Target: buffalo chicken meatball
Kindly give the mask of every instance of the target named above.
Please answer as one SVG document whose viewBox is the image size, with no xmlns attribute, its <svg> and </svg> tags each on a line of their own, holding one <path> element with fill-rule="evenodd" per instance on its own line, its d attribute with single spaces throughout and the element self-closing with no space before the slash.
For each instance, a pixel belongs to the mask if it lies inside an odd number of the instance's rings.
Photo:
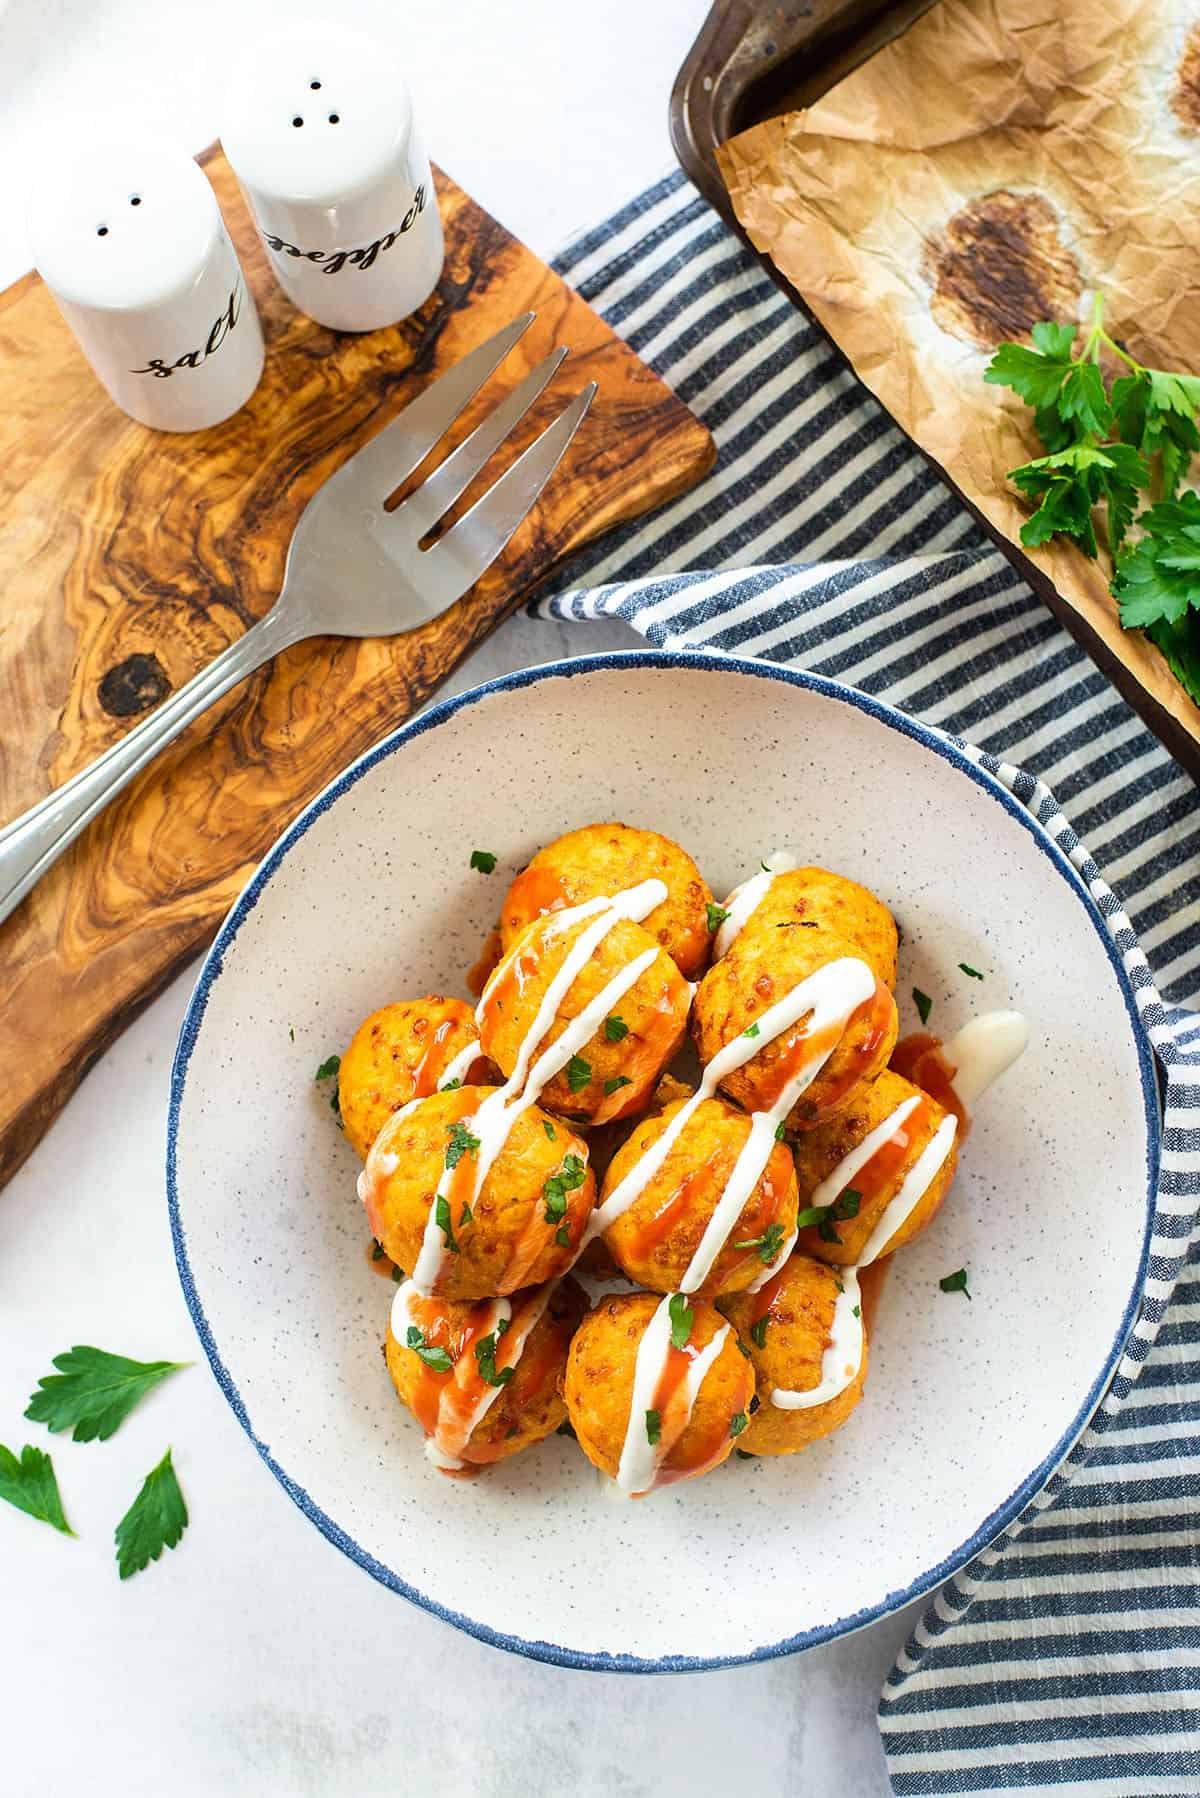
<svg viewBox="0 0 1200 1798">
<path fill-rule="evenodd" d="M 755 927 L 753 919 L 699 984 L 690 1025 L 705 1065 L 730 1044 L 762 1042 L 760 1047 L 729 1070 L 719 1082 L 725 1094 L 748 1110 L 771 1110 L 781 1106 L 806 1070 L 817 1070 L 787 1111 L 786 1127 L 793 1131 L 808 1129 L 846 1106 L 860 1082 L 872 1080 L 885 1066 L 897 1037 L 897 1011 L 890 990 L 851 940 L 835 940 L 826 932 Z M 810 1006 L 777 1031 L 764 1022 L 765 1015 L 809 981 L 805 989 L 826 1006 L 825 1022 L 816 1023 Z"/>
<path fill-rule="evenodd" d="M 479 1183 L 479 1155 L 486 1126 L 475 1116 L 499 1088 L 470 1087 L 435 1093 L 403 1115 L 394 1116 L 376 1139 L 359 1184 L 372 1232 L 392 1260 L 416 1279 L 421 1289 L 448 1298 L 471 1300 L 506 1294 L 562 1275 L 573 1262 L 594 1202 L 595 1186 L 583 1140 L 534 1104 L 519 1110 L 498 1153 Z"/>
<path fill-rule="evenodd" d="M 751 1132 L 752 1119 L 718 1097 L 700 1102 L 675 1138 L 660 1166 L 650 1173 L 635 1200 L 606 1228 L 604 1240 L 620 1267 L 636 1283 L 662 1294 L 680 1289 L 691 1270 L 688 1290 L 705 1297 L 747 1288 L 795 1231 L 798 1198 L 794 1170 L 787 1143 L 767 1138 L 770 1153 L 742 1203 L 722 1230 L 719 1209 Z M 677 1101 L 638 1123 L 607 1169 L 601 1204 L 628 1180 L 637 1181 L 637 1167 L 683 1111 L 685 1101 Z"/>
<path fill-rule="evenodd" d="M 453 1062 L 462 1068 L 461 1081 L 483 1075 L 486 1065 L 482 1052 L 472 1059 L 468 1051 L 479 1042 L 473 1011 L 463 1000 L 431 995 L 422 999 L 389 1004 L 370 1014 L 359 1027 L 341 1059 L 338 1075 L 339 1110 L 346 1136 L 364 1160 L 387 1119 L 403 1105 L 434 1092 Z"/>
<path fill-rule="evenodd" d="M 640 925 L 622 917 L 606 932 L 560 998 L 541 1040 L 526 1045 L 550 988 L 581 936 L 596 925 L 595 916 L 563 923 L 551 915 L 531 923 L 495 971 L 480 1001 L 481 1037 L 486 1053 L 510 1079 L 525 1046 L 527 1063 L 552 1046 L 632 963 L 649 954 L 649 963 L 542 1090 L 540 1101 L 549 1111 L 596 1125 L 642 1111 L 660 1076 L 684 1039 L 691 992 L 675 965 Z"/>
<path fill-rule="evenodd" d="M 587 1458 L 630 1496 L 643 1496 L 655 1488 L 704 1473 L 725 1460 L 748 1425 L 754 1396 L 754 1373 L 733 1329 L 729 1329 L 712 1303 L 637 1293 L 603 1298 L 583 1320 L 569 1351 L 563 1390 L 572 1427 Z"/>
<path fill-rule="evenodd" d="M 754 1366 L 760 1403 L 737 1445 L 743 1452 L 759 1455 L 787 1455 L 798 1451 L 840 1427 L 861 1400 L 867 1368 L 867 1343 L 861 1303 L 852 1275 L 846 1281 L 835 1269 L 796 1253 L 759 1293 L 742 1293 L 719 1300 L 719 1309 L 737 1330 Z M 816 1393 L 828 1381 L 830 1394 L 817 1404 L 785 1409 L 776 1398 Z"/>
<path fill-rule="evenodd" d="M 804 1253 L 838 1266 L 878 1260 L 911 1240 L 933 1219 L 953 1180 L 957 1156 L 955 1121 L 937 1101 L 888 1068 L 873 1083 L 857 1088 L 845 1110 L 796 1140 L 796 1166 L 803 1211 L 824 1214 L 808 1221 L 797 1244 Z M 884 1221 L 893 1203 L 898 1209 Z"/>
<path fill-rule="evenodd" d="M 560 1388 L 570 1342 L 587 1306 L 585 1296 L 575 1281 L 569 1278 L 513 1294 L 513 1298 L 470 1302 L 422 1297 L 409 1281 L 399 1287 L 385 1344 L 387 1367 L 400 1399 L 411 1410 L 426 1434 L 426 1455 L 444 1473 L 468 1477 L 484 1466 L 527 1449 L 557 1429 L 567 1415 Z"/>
<path fill-rule="evenodd" d="M 890 989 L 895 988 L 898 939 L 896 924 L 888 908 L 873 894 L 849 878 L 814 866 L 787 870 L 774 875 L 743 927 L 760 933 L 771 929 L 780 935 L 804 933 L 816 939 L 852 944 Z"/>
<path fill-rule="evenodd" d="M 666 951 L 687 978 L 694 978 L 707 963 L 711 940 L 710 911 L 713 896 L 692 859 L 678 845 L 659 833 L 614 823 L 588 825 L 567 834 L 540 850 L 513 882 L 501 908 L 500 932 L 504 948 L 508 949 L 534 918 L 601 896 L 612 896 L 652 878 L 662 879 L 668 890 L 667 899 L 648 915 L 643 926 Z"/>
</svg>

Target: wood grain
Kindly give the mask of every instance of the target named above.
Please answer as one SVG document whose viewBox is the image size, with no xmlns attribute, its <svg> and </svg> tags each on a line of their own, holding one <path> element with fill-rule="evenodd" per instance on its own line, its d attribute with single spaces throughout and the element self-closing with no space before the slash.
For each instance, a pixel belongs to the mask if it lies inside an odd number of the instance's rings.
<svg viewBox="0 0 1200 1798">
<path fill-rule="evenodd" d="M 187 437 L 152 433 L 121 415 L 96 383 L 43 285 L 30 275 L 0 296 L 0 819 L 9 820 L 103 750 L 143 713 L 260 618 L 278 594 L 290 531 L 313 490 L 431 379 L 526 307 L 539 314 L 499 377 L 507 387 L 560 341 L 572 347 L 567 364 L 513 442 L 515 454 L 588 378 L 600 383 L 597 401 L 536 512 L 472 592 L 437 621 L 399 637 L 362 641 L 317 639 L 293 648 L 204 716 L 81 837 L 0 931 L 0 1183 L 20 1165 L 86 1070 L 138 1008 L 203 946 L 261 856 L 291 816 L 351 759 L 418 708 L 470 650 L 575 547 L 680 493 L 710 468 L 715 452 L 707 431 L 568 286 L 443 175 L 436 177 L 448 237 L 445 273 L 429 303 L 401 326 L 359 337 L 334 334 L 302 317 L 280 293 L 224 158 L 211 151 L 204 160 L 262 314 L 268 356 L 261 388 L 226 425 Z M 452 446 L 494 399 L 494 387 L 456 426 Z"/>
</svg>

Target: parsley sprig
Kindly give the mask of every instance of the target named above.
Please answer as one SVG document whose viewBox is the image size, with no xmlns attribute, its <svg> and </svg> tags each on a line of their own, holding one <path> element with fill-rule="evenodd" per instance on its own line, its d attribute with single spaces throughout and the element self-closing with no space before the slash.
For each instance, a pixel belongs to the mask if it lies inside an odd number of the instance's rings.
<svg viewBox="0 0 1200 1798">
<path fill-rule="evenodd" d="M 735 1250 L 756 1249 L 760 1260 L 764 1266 L 769 1266 L 778 1255 L 783 1245 L 786 1233 L 784 1226 L 779 1223 L 772 1223 L 759 1237 L 736 1242 L 732 1245 Z"/>
<path fill-rule="evenodd" d="M 1107 545 L 1115 564 L 1111 586 L 1124 628 L 1145 630 L 1191 698 L 1200 705 L 1200 498 L 1179 488 L 1200 445 L 1200 377 L 1142 366 L 1103 326 L 1103 299 L 1097 294 L 1091 323 L 1077 349 L 1078 327 L 1044 321 L 1032 327 L 1032 344 L 1002 343 L 984 375 L 987 382 L 1012 388 L 1031 408 L 1047 454 L 1011 471 L 1008 478 L 1038 505 L 1019 533 L 1025 547 L 1036 548 L 1060 533 L 1069 537 L 1091 558 L 1099 553 L 1093 514 L 1103 508 Z M 1117 361 L 1123 370 L 1106 385 L 1102 357 Z M 1145 493 L 1151 502 L 1138 511 Z"/>
<path fill-rule="evenodd" d="M 847 1188 L 829 1205 L 810 1206 L 801 1210 L 797 1219 L 797 1229 L 803 1229 L 815 1226 L 822 1240 L 831 1243 L 841 1243 L 842 1239 L 835 1228 L 836 1222 L 858 1217 L 862 1194 L 853 1188 Z"/>
</svg>

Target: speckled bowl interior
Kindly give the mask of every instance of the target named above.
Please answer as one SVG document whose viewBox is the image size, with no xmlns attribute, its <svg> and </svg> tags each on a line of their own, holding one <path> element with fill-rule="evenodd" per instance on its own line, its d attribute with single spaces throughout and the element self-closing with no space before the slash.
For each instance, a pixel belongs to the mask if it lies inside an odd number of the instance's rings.
<svg viewBox="0 0 1200 1798">
<path fill-rule="evenodd" d="M 1100 1396 L 1132 1321 L 1143 1263 L 1157 1130 L 1152 1071 L 1104 928 L 1071 868 L 1007 793 L 941 739 L 858 694 L 761 664 L 639 654 L 586 659 L 507 678 L 439 706 L 356 763 L 286 833 L 233 909 L 203 969 L 182 1035 L 173 1081 L 167 1182 L 182 1279 L 215 1374 L 268 1466 L 326 1535 L 382 1581 L 484 1638 L 533 1655 L 583 1666 L 692 1667 L 783 1652 L 857 1626 L 931 1587 L 1011 1520 L 1074 1440 Z M 538 846 L 570 827 L 609 817 L 654 827 L 686 845 L 720 895 L 775 847 L 853 875 L 885 898 L 901 922 L 901 1027 L 913 1029 L 912 986 L 934 997 L 932 1025 L 947 1035 L 983 1005 L 1027 1012 L 1033 1038 L 1025 1058 L 982 1103 L 952 1196 L 930 1230 L 898 1256 L 880 1304 L 865 1400 L 843 1431 L 792 1459 L 729 1462 L 712 1475 L 632 1504 L 611 1501 L 571 1440 L 555 1438 L 472 1483 L 445 1481 L 423 1459 L 419 1428 L 395 1400 L 380 1353 L 393 1287 L 369 1269 L 354 1157 L 312 1075 L 378 1003 L 431 991 L 458 992 L 510 878 Z M 941 1293 L 938 1278 L 966 1265 L 973 1298 Z M 490 879 L 467 866 L 475 846 L 499 856 Z"/>
</svg>

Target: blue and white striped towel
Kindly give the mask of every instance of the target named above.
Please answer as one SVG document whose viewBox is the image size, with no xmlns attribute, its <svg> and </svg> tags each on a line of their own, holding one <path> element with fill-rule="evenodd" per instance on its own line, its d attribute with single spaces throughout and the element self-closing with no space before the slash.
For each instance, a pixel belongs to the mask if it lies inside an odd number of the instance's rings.
<svg viewBox="0 0 1200 1798">
<path fill-rule="evenodd" d="M 999 554 L 813 328 L 804 322 L 705 203 L 678 174 L 667 178 L 565 251 L 557 266 L 712 428 L 719 465 L 703 486 L 577 560 L 571 591 L 535 602 L 534 611 L 553 617 L 621 616 L 658 646 L 703 646 L 800 664 L 880 696 L 969 741 L 1061 843 L 1085 878 L 1123 956 L 1168 1083 L 1162 1174 L 1144 1305 L 1125 1357 L 1093 1424 L 1043 1496 L 935 1598 L 886 1683 L 878 1718 L 896 1794 L 957 1794 L 1018 1790 L 1117 1798 L 1200 1798 L 1200 1245 L 1200 1015 L 1184 1008 L 1200 1000 L 1200 793 Z"/>
</svg>

